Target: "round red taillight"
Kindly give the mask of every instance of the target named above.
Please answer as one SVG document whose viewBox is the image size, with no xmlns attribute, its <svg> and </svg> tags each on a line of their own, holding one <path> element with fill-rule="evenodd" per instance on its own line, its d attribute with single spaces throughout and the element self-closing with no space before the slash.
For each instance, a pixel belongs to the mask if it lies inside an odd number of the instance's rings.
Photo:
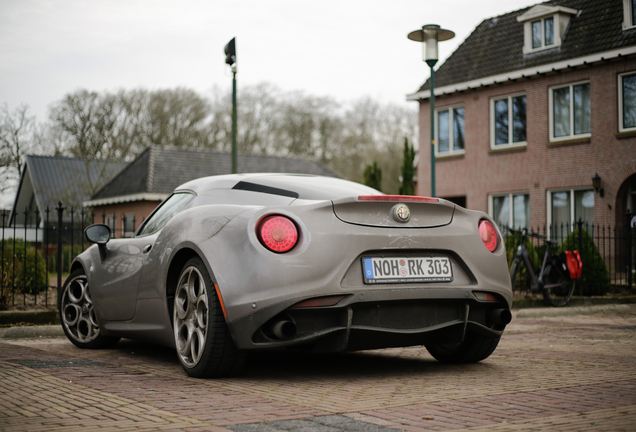
<svg viewBox="0 0 636 432">
<path fill-rule="evenodd" d="M 272 215 L 266 217 L 259 222 L 257 229 L 257 235 L 261 243 L 268 249 L 274 252 L 281 253 L 289 251 L 296 245 L 298 238 L 298 232 L 294 223 L 286 217 L 278 215 Z"/>
<path fill-rule="evenodd" d="M 485 246 L 490 252 L 494 252 L 498 245 L 498 238 L 496 230 L 493 224 L 489 221 L 484 219 L 480 221 L 479 226 L 479 233 L 482 241 Z"/>
</svg>

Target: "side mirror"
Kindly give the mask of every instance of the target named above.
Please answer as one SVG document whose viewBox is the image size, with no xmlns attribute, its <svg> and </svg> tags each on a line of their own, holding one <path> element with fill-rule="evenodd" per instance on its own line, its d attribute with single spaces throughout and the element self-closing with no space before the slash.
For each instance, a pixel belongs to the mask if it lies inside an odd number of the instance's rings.
<svg viewBox="0 0 636 432">
<path fill-rule="evenodd" d="M 110 227 L 104 224 L 95 224 L 90 226 L 85 229 L 85 235 L 88 241 L 92 243 L 101 244 L 106 244 L 110 240 L 111 236 L 111 232 Z"/>
<path fill-rule="evenodd" d="M 87 240 L 91 243 L 97 244 L 99 249 L 101 258 L 105 259 L 107 255 L 107 250 L 106 245 L 111 238 L 111 232 L 110 227 L 104 224 L 95 224 L 90 226 L 85 229 L 85 236 Z"/>
</svg>

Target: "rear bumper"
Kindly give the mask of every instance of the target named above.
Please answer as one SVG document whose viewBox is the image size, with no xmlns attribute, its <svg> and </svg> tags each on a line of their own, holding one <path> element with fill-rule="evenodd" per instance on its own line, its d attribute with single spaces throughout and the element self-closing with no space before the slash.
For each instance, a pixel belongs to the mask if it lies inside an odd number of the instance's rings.
<svg viewBox="0 0 636 432">
<path fill-rule="evenodd" d="M 272 316 L 273 311 L 262 310 L 231 323 L 229 328 L 239 349 L 259 349 L 293 347 L 319 352 L 347 351 L 420 345 L 432 340 L 451 342 L 461 342 L 467 329 L 497 336 L 502 334 L 505 326 L 494 322 L 491 316 L 493 310 L 508 309 L 507 302 L 500 296 L 497 301 L 482 302 L 478 300 L 471 289 L 448 290 L 444 289 L 429 289 L 418 298 L 386 300 L 386 293 L 368 292 L 363 295 L 348 294 L 336 305 L 331 307 L 293 308 L 289 305 Z M 294 331 L 284 336 L 277 336 L 272 330 L 276 324 L 282 322 L 292 322 Z"/>
</svg>

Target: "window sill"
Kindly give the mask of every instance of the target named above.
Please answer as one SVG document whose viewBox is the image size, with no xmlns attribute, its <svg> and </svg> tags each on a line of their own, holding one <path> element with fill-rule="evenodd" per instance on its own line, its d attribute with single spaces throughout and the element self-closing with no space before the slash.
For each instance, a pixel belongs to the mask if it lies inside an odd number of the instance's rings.
<svg viewBox="0 0 636 432">
<path fill-rule="evenodd" d="M 628 130 L 630 131 L 625 131 L 617 133 L 616 136 L 617 139 L 622 139 L 636 137 L 636 130 Z"/>
<path fill-rule="evenodd" d="M 558 147 L 574 145 L 587 144 L 591 143 L 591 137 L 589 136 L 580 138 L 568 139 L 557 141 L 551 141 L 547 143 L 547 148 L 554 148 Z"/>
<path fill-rule="evenodd" d="M 505 154 L 518 152 L 522 152 L 527 150 L 527 145 L 515 145 L 517 146 L 513 146 L 498 148 L 494 148 L 490 147 L 489 154 Z"/>
<path fill-rule="evenodd" d="M 466 153 L 460 153 L 458 154 L 440 155 L 436 155 L 435 158 L 436 161 L 440 161 L 453 160 L 460 159 L 464 158 L 465 154 Z"/>
</svg>

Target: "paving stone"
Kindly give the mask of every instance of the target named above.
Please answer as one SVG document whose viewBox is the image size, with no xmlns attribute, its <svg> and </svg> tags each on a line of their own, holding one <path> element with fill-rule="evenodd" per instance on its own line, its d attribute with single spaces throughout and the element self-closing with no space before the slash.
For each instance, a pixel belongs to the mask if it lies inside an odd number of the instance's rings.
<svg viewBox="0 0 636 432">
<path fill-rule="evenodd" d="M 189 379 L 179 365 L 174 350 L 126 340 L 107 350 L 80 350 L 63 338 L 0 339 L 0 430 L 41 431 L 117 430 L 122 431 L 153 430 L 263 432 L 411 431 L 415 432 L 459 430 L 473 431 L 588 430 L 636 430 L 636 308 L 632 305 L 619 311 L 599 311 L 590 315 L 559 315 L 515 317 L 493 355 L 477 365 L 444 365 L 435 361 L 423 347 L 401 348 L 347 354 L 257 353 L 251 357 L 242 376 L 218 380 Z"/>
</svg>

